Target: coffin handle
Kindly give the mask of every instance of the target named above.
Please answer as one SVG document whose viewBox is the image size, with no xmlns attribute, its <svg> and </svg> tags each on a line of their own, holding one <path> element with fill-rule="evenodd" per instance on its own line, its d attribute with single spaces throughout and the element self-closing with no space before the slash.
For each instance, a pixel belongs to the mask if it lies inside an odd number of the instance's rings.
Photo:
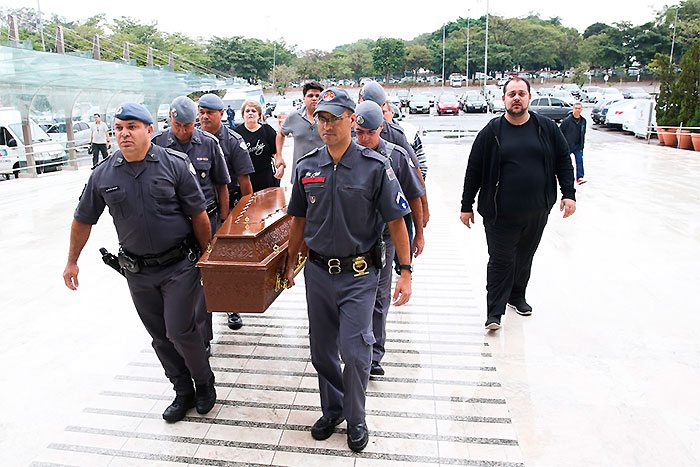
<svg viewBox="0 0 700 467">
<path fill-rule="evenodd" d="M 283 289 L 289 288 L 289 283 L 287 279 L 282 279 L 282 275 L 279 273 L 277 273 L 276 278 L 274 289 L 274 292 L 278 292 Z M 294 271 L 294 276 L 298 275 L 298 274 L 303 268 L 307 259 L 299 252 L 297 260 L 297 264 Z"/>
</svg>

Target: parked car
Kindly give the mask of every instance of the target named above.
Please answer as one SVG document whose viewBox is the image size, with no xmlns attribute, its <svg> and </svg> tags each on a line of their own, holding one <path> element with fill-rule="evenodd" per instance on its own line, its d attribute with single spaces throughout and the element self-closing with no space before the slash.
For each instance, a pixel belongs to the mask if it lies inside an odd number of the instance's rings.
<svg viewBox="0 0 700 467">
<path fill-rule="evenodd" d="M 571 95 L 580 100 L 581 96 L 581 90 L 578 85 L 571 83 L 566 83 L 558 86 L 558 89 L 569 92 Z"/>
<path fill-rule="evenodd" d="M 286 116 L 293 112 L 296 108 L 293 101 L 285 98 L 279 100 L 276 104 L 275 108 L 272 112 L 272 116 L 276 118 L 282 116 Z"/>
<path fill-rule="evenodd" d="M 423 94 L 416 94 L 410 97 L 409 106 L 409 114 L 420 113 L 430 114 L 430 103 L 428 97 Z"/>
<path fill-rule="evenodd" d="M 597 103 L 602 96 L 602 88 L 595 86 L 584 86 L 582 89 L 582 100 L 591 103 Z"/>
<path fill-rule="evenodd" d="M 538 114 L 546 116 L 558 122 L 565 118 L 572 109 L 573 106 L 561 99 L 554 97 L 540 97 L 532 100 L 529 106 L 530 110 L 538 113 Z"/>
<path fill-rule="evenodd" d="M 478 94 L 467 94 L 464 99 L 462 108 L 466 113 L 473 112 L 479 112 L 486 113 L 488 105 L 484 97 Z"/>
<path fill-rule="evenodd" d="M 603 89 L 603 99 L 607 101 L 608 100 L 610 100 L 614 98 L 618 98 L 621 99 L 625 97 L 622 94 L 619 89 L 612 87 L 607 87 Z"/>
<path fill-rule="evenodd" d="M 459 114 L 459 104 L 456 95 L 449 93 L 444 93 L 437 98 L 436 105 L 437 115 L 450 114 Z"/>
<path fill-rule="evenodd" d="M 498 98 L 494 98 L 489 101 L 488 106 L 490 112 L 495 113 L 505 112 L 505 104 L 503 100 Z"/>
<path fill-rule="evenodd" d="M 432 93 L 428 91 L 425 91 L 421 93 L 427 98 L 429 102 L 431 107 L 434 107 L 435 103 L 435 97 Z"/>
<path fill-rule="evenodd" d="M 650 94 L 645 91 L 639 87 L 631 87 L 620 90 L 622 94 L 625 99 L 649 99 L 651 98 Z"/>
<path fill-rule="evenodd" d="M 3 160 L 3 164 L 11 164 L 10 171 L 4 173 L 18 176 L 20 168 L 27 166 L 27 160 L 24 146 L 25 142 L 20 111 L 12 108 L 0 108 L 0 156 Z M 53 141 L 35 121 L 30 118 L 29 123 L 33 141 L 32 145 L 37 173 L 61 170 L 66 154 L 65 148 L 59 143 Z"/>
<path fill-rule="evenodd" d="M 77 150 L 85 149 L 86 151 L 91 139 L 91 131 L 88 123 L 81 121 L 72 122 L 74 143 Z M 46 125 L 46 128 L 42 127 L 51 139 L 52 140 L 62 144 L 67 149 L 67 141 L 66 124 L 62 122 L 50 125 Z"/>
<path fill-rule="evenodd" d="M 282 96 L 277 95 L 273 95 L 266 101 L 265 110 L 265 115 L 266 117 L 271 116 L 277 104 L 282 98 Z"/>
<path fill-rule="evenodd" d="M 553 97 L 560 99 L 566 102 L 572 106 L 577 102 L 577 100 L 572 94 L 565 90 L 554 90 L 550 96 Z"/>
<path fill-rule="evenodd" d="M 622 97 L 616 97 L 609 100 L 602 100 L 597 103 L 592 110 L 591 117 L 594 123 L 601 124 L 605 124 L 605 118 L 608 111 L 610 105 L 618 101 L 622 100 Z"/>
<path fill-rule="evenodd" d="M 605 118 L 605 125 L 611 127 L 622 129 L 626 120 L 631 120 L 634 114 L 637 103 L 637 100 L 631 99 L 625 99 L 612 103 L 608 109 Z"/>
<path fill-rule="evenodd" d="M 540 87 L 537 92 L 541 96 L 549 96 L 554 92 L 554 88 L 548 87 Z"/>
</svg>

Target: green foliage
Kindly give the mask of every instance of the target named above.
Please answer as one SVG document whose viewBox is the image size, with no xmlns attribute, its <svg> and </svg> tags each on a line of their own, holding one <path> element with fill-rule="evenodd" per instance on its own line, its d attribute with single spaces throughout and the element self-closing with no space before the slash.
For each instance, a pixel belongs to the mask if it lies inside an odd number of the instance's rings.
<svg viewBox="0 0 700 467">
<path fill-rule="evenodd" d="M 576 84 L 580 87 L 586 83 L 587 79 L 584 74 L 590 67 L 586 64 L 578 67 L 575 71 L 572 77 L 571 81 Z"/>
<path fill-rule="evenodd" d="M 359 41 L 349 46 L 345 50 L 345 56 L 346 64 L 350 70 L 350 75 L 356 79 L 362 76 L 366 76 L 372 74 L 372 55 L 371 48 L 375 46 L 373 41 L 363 40 L 365 41 Z"/>
<path fill-rule="evenodd" d="M 696 126 L 691 124 L 695 119 L 700 109 L 700 41 L 698 41 L 686 52 L 681 61 L 680 65 L 681 71 L 673 90 L 674 100 L 678 105 L 679 109 L 678 119 L 686 126 Z"/>
<path fill-rule="evenodd" d="M 388 77 L 391 72 L 403 71 L 405 61 L 406 51 L 405 43 L 402 39 L 386 38 L 379 38 L 376 42 L 375 46 L 372 50 L 372 55 L 373 65 L 376 71 L 380 72 Z"/>
<path fill-rule="evenodd" d="M 660 89 L 656 105 L 657 124 L 660 126 L 675 126 L 679 125 L 678 115 L 680 110 L 674 100 L 673 92 L 676 79 L 674 68 L 669 62 L 669 55 L 657 54 L 652 64 L 655 68 L 660 81 Z"/>
<path fill-rule="evenodd" d="M 275 72 L 275 77 L 274 90 L 279 94 L 284 94 L 284 89 L 290 86 L 291 82 L 295 79 L 297 75 L 297 71 L 293 67 L 283 64 L 276 67 Z"/>
</svg>

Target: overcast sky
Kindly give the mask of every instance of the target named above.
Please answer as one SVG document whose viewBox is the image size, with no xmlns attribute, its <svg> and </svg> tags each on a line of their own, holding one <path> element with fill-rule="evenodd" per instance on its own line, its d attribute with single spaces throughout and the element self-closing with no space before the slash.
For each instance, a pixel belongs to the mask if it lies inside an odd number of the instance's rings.
<svg viewBox="0 0 700 467">
<path fill-rule="evenodd" d="M 298 51 L 314 48 L 331 51 L 334 47 L 364 38 L 397 37 L 409 40 L 420 34 L 438 29 L 444 23 L 460 17 L 480 17 L 486 13 L 486 0 L 442 0 L 436 8 L 432 2 L 394 1 L 295 2 L 274 0 L 252 1 L 231 0 L 220 2 L 164 2 L 136 0 L 77 2 L 62 0 L 40 0 L 42 12 L 59 14 L 70 20 L 81 19 L 104 12 L 109 19 L 124 16 L 131 16 L 144 22 L 157 21 L 159 28 L 171 33 L 179 32 L 191 37 L 227 37 L 238 35 L 268 39 L 282 38 L 289 44 L 296 44 Z M 595 22 L 611 23 L 621 21 L 629 21 L 636 25 L 652 20 L 655 12 L 668 2 L 653 0 L 590 0 L 581 2 L 541 0 L 520 1 L 506 0 L 489 0 L 490 14 L 506 17 L 521 17 L 533 12 L 539 14 L 541 18 L 560 17 L 564 26 L 573 27 L 582 32 L 589 25 Z M 3 0 L 4 6 L 37 8 L 37 0 Z M 306 9 L 303 5 L 319 5 L 317 9 Z M 193 5 L 189 10 L 179 5 Z M 408 7 L 415 4 L 421 7 Z"/>
</svg>

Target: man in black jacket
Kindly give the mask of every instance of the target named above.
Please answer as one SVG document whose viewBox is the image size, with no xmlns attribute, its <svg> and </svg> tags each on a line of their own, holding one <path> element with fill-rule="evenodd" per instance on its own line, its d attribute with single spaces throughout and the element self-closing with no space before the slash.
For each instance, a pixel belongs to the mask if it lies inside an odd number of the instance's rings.
<svg viewBox="0 0 700 467">
<path fill-rule="evenodd" d="M 578 184 L 582 184 L 586 182 L 584 178 L 583 155 L 583 149 L 585 141 L 586 127 L 586 120 L 581 116 L 582 108 L 582 104 L 576 103 L 573 108 L 573 112 L 566 117 L 561 123 L 560 128 L 569 146 L 571 153 L 574 153 L 576 164 L 576 180 Z"/>
<path fill-rule="evenodd" d="M 550 119 L 527 111 L 531 96 L 529 82 L 521 78 L 513 78 L 503 87 L 506 115 L 491 120 L 478 134 L 473 144 L 466 171 L 461 210 L 461 220 L 469 229 L 474 222 L 473 204 L 478 191 L 478 211 L 484 219 L 489 255 L 487 270 L 487 313 L 486 330 L 500 330 L 500 320 L 507 304 L 521 315 L 531 315 L 532 309 L 525 300 L 525 291 L 530 275 L 532 261 L 546 224 L 548 215 L 557 198 L 556 185 L 558 180 L 562 194 L 560 209 L 567 218 L 575 212 L 575 193 L 572 167 L 567 142 L 556 124 Z"/>
</svg>

